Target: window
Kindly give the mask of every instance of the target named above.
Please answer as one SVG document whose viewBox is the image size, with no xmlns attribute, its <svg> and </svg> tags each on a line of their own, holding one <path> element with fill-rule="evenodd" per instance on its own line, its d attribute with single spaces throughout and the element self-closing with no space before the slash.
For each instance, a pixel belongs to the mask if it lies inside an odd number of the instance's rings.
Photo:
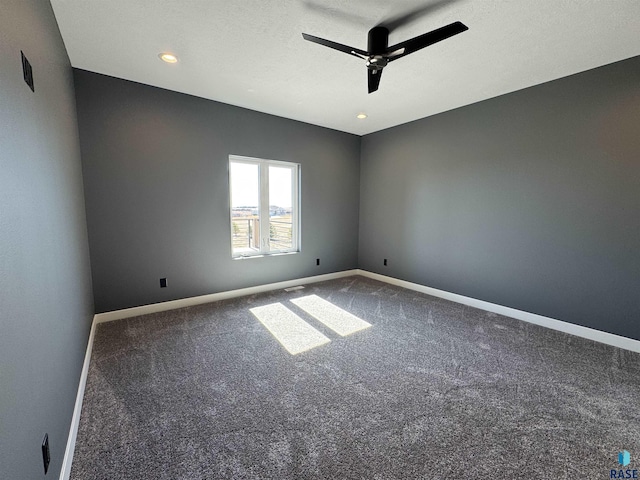
<svg viewBox="0 0 640 480">
<path fill-rule="evenodd" d="M 231 241 L 233 257 L 241 257 L 299 251 L 299 165 L 294 163 L 235 156 L 231 155 L 229 159 L 230 191 Z"/>
</svg>

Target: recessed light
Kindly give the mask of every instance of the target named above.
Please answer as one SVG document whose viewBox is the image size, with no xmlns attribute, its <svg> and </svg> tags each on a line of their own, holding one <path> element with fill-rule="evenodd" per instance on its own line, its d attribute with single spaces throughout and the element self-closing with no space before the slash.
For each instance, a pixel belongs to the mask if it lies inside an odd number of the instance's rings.
<svg viewBox="0 0 640 480">
<path fill-rule="evenodd" d="M 359 119 L 366 119 L 367 117 L 368 116 L 364 113 L 360 113 L 355 116 Z"/>
<path fill-rule="evenodd" d="M 178 58 L 174 55 L 169 53 L 162 53 L 158 55 L 160 59 L 167 63 L 176 63 L 178 62 Z"/>
</svg>

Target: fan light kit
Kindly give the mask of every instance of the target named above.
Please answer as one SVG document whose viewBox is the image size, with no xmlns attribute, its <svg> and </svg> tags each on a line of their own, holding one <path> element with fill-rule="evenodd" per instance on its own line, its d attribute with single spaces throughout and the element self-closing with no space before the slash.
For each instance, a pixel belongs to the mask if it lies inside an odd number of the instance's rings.
<svg viewBox="0 0 640 480">
<path fill-rule="evenodd" d="M 162 53 L 158 55 L 160 59 L 167 63 L 176 63 L 178 62 L 178 58 L 174 55 L 169 53 Z"/>
<path fill-rule="evenodd" d="M 304 39 L 354 56 L 365 60 L 368 74 L 368 93 L 378 90 L 383 68 L 389 63 L 421 49 L 468 30 L 467 26 L 458 21 L 419 36 L 389 47 L 388 45 L 389 29 L 383 26 L 373 27 L 368 33 L 368 40 L 367 51 L 362 50 L 303 33 L 302 35 Z"/>
</svg>

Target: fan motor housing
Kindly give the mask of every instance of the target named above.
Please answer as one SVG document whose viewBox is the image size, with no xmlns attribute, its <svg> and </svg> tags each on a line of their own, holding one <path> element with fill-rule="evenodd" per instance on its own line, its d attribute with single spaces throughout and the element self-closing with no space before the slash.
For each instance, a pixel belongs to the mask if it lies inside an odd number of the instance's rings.
<svg viewBox="0 0 640 480">
<path fill-rule="evenodd" d="M 368 58 L 366 62 L 367 69 L 376 71 L 381 70 L 388 64 L 388 59 L 384 57 L 379 55 L 375 55 Z"/>
</svg>

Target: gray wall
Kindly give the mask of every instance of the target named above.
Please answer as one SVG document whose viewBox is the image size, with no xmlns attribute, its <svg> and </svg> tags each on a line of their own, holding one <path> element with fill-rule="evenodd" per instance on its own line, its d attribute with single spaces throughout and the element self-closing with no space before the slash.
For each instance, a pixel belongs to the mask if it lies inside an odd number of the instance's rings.
<svg viewBox="0 0 640 480">
<path fill-rule="evenodd" d="M 360 137 L 178 93 L 75 69 L 75 78 L 96 311 L 101 312 L 354 268 L 357 264 Z M 297 162 L 301 164 L 302 224 L 302 252 L 298 254 L 239 260 L 231 259 L 228 178 L 228 154 Z M 159 288 L 160 277 L 168 277 L 168 288 Z M 321 258 L 321 265 L 317 268 L 315 258 Z"/>
<path fill-rule="evenodd" d="M 363 137 L 362 144 L 359 264 L 361 268 L 467 296 L 634 338 L 640 337 L 640 56 Z"/>
<path fill-rule="evenodd" d="M 0 383 L 0 479 L 33 479 L 44 478 L 40 445 L 45 433 L 50 434 L 51 464 L 47 478 L 56 478 L 60 472 L 93 312 L 90 270 L 72 70 L 49 2 L 38 0 L 1 0 L 0 5 Z M 34 94 L 22 79 L 21 50 L 25 52 L 33 67 L 35 86 Z"/>
</svg>

